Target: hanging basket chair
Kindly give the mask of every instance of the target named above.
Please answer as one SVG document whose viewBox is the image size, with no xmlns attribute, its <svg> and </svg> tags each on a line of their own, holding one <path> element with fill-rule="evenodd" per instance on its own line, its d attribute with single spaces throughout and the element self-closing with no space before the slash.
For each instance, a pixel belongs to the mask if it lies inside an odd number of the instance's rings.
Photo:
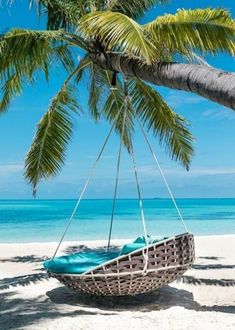
<svg viewBox="0 0 235 330">
<path fill-rule="evenodd" d="M 78 269 L 78 264 L 84 264 L 84 260 L 79 263 L 76 258 L 84 259 L 84 254 L 71 255 L 66 257 L 55 258 L 55 257 L 78 207 L 88 185 L 98 162 L 108 141 L 114 127 L 114 122 L 110 131 L 92 168 L 90 175 L 85 183 L 71 216 L 68 221 L 64 232 L 52 259 L 45 262 L 44 265 L 48 272 L 49 276 L 53 277 L 57 279 L 66 286 L 85 293 L 93 295 L 110 296 L 134 295 L 152 291 L 170 283 L 181 276 L 186 271 L 187 271 L 194 261 L 195 256 L 194 247 L 194 238 L 192 234 L 188 233 L 185 223 L 161 168 L 155 153 L 154 153 L 137 115 L 137 120 L 139 124 L 145 140 L 150 150 L 182 223 L 186 232 L 182 234 L 169 238 L 154 242 L 150 242 L 148 238 L 143 207 L 142 202 L 135 158 L 132 143 L 130 143 L 130 152 L 132 159 L 138 196 L 141 217 L 143 226 L 144 236 L 144 244 L 140 247 L 134 248 L 131 252 L 125 253 L 121 253 L 110 258 L 109 250 L 113 223 L 117 190 L 124 127 L 127 109 L 127 100 L 125 100 L 125 107 L 123 117 L 123 125 L 121 138 L 119 147 L 114 195 L 106 259 L 99 259 L 99 255 L 96 261 L 88 259 L 89 268 Z M 122 111 L 120 110 L 115 120 L 117 120 Z M 62 265 L 62 268 L 57 268 L 57 264 Z"/>
<path fill-rule="evenodd" d="M 103 264 L 89 271 L 82 274 L 62 274 L 49 272 L 49 276 L 55 278 L 68 287 L 87 294 L 103 296 L 116 296 L 135 295 L 152 291 L 160 288 L 170 283 L 180 277 L 183 273 L 189 269 L 193 262 L 195 257 L 194 250 L 194 239 L 192 234 L 185 233 L 148 246 L 148 248 L 140 249 L 126 255 L 121 256 Z"/>
</svg>

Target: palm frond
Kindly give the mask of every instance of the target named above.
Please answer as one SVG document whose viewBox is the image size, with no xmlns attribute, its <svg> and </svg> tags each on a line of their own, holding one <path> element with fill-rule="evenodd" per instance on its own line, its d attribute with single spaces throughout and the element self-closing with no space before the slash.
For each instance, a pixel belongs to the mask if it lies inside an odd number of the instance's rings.
<svg viewBox="0 0 235 330">
<path fill-rule="evenodd" d="M 53 58 L 51 62 L 56 63 L 56 61 L 59 61 L 68 73 L 72 71 L 74 69 L 75 65 L 74 57 L 69 46 L 67 44 L 63 43 L 61 44 L 53 47 L 51 57 Z"/>
<path fill-rule="evenodd" d="M 52 32 L 46 31 L 45 33 L 37 31 L 28 30 L 20 29 L 13 29 L 8 32 L 0 37 L 0 74 L 7 73 L 13 71 L 17 72 L 19 75 L 24 74 L 31 79 L 33 73 L 35 69 L 40 69 L 44 70 L 48 63 L 49 57 L 51 53 L 51 41 L 57 39 L 61 34 L 61 32 Z"/>
<path fill-rule="evenodd" d="M 145 30 L 149 32 L 153 39 L 156 46 L 163 46 L 171 52 L 187 53 L 189 49 L 197 50 L 206 53 L 212 53 L 212 54 L 223 51 L 235 55 L 235 44 L 234 40 L 235 28 L 235 22 L 228 11 L 220 8 L 214 9 L 207 8 L 209 9 L 203 9 L 187 10 L 181 9 L 174 15 L 167 14 L 163 16 L 159 17 L 155 20 L 144 26 Z"/>
<path fill-rule="evenodd" d="M 89 95 L 88 108 L 92 117 L 97 122 L 101 117 L 113 124 L 116 132 L 121 138 L 123 134 L 123 143 L 129 152 L 130 148 L 130 139 L 134 131 L 133 112 L 129 99 L 127 100 L 127 104 L 125 104 L 125 95 L 123 83 L 118 77 L 115 89 L 112 89 L 112 77 L 113 73 L 107 70 L 103 70 L 98 66 L 93 63 L 89 67 L 90 72 L 88 85 L 89 91 Z M 125 126 L 123 122 L 124 117 L 124 112 L 126 112 L 125 121 Z"/>
<path fill-rule="evenodd" d="M 102 97 L 104 92 L 107 87 L 107 82 L 104 78 L 104 74 L 102 69 L 93 63 L 88 54 L 80 60 L 79 64 L 76 69 L 75 79 L 75 83 L 77 84 L 86 79 L 86 83 L 88 84 L 88 108 L 92 117 L 96 122 L 99 119 L 102 106 Z M 88 79 L 88 83 L 87 82 Z"/>
<path fill-rule="evenodd" d="M 88 2 L 87 0 L 30 0 L 30 4 L 38 6 L 38 12 L 39 16 L 46 16 L 47 20 L 47 29 L 50 30 L 65 29 L 69 31 L 73 31 L 76 27 L 77 20 L 88 12 L 86 6 Z"/>
<path fill-rule="evenodd" d="M 104 47 L 106 51 L 119 51 L 140 57 L 149 63 L 154 59 L 156 59 L 157 51 L 149 41 L 144 30 L 141 25 L 140 25 L 130 18 L 123 14 L 115 12 L 105 11 L 107 12 L 96 12 L 85 15 L 78 21 L 78 28 L 84 37 L 84 38 L 92 41 L 94 38 L 100 42 Z"/>
<path fill-rule="evenodd" d="M 17 74 L 16 72 L 9 77 L 2 87 L 2 88 L 1 92 L 2 96 L 0 100 L 0 113 L 5 112 L 8 108 L 12 99 L 16 96 L 20 94 L 22 90 L 22 82 L 20 78 Z"/>
<path fill-rule="evenodd" d="M 153 130 L 154 135 L 158 136 L 161 144 L 164 144 L 172 159 L 179 161 L 182 165 L 188 169 L 193 153 L 193 145 L 192 147 L 193 138 L 188 129 L 188 123 L 183 117 L 175 113 L 166 103 L 158 92 L 140 80 L 136 80 L 132 82 L 130 92 L 131 100 L 135 109 L 137 114 L 148 130 Z"/>
<path fill-rule="evenodd" d="M 41 71 L 44 73 L 48 80 L 49 68 L 53 65 L 60 63 L 70 72 L 74 67 L 74 63 L 73 56 L 68 45 L 73 42 L 71 35 L 65 36 L 64 31 L 39 31 L 20 29 L 14 29 L 0 36 L 0 78 L 2 82 L 2 94 L 1 109 L 5 111 L 13 97 L 21 92 L 23 84 L 26 81 L 32 83 L 34 75 Z M 68 43 L 63 42 L 67 37 Z"/>
<path fill-rule="evenodd" d="M 68 45 L 75 45 L 82 48 L 85 46 L 83 40 L 78 36 L 70 33 L 66 33 L 62 30 L 52 31 L 40 31 L 24 29 L 13 29 L 0 36 L 0 60 L 0 70 L 8 69 L 11 66 L 15 67 L 19 73 L 21 71 L 29 74 L 30 77 L 35 68 L 40 69 L 44 68 L 46 61 L 48 61 L 50 57 L 57 55 L 57 59 L 61 59 L 62 63 L 71 64 L 72 62 L 71 55 L 68 50 Z"/>
<path fill-rule="evenodd" d="M 105 11 L 107 10 L 122 13 L 134 19 L 138 19 L 144 16 L 147 10 L 150 10 L 153 6 L 164 3 L 170 1 L 168 0 L 100 0 L 34 0 L 30 0 L 31 5 L 36 4 L 39 6 L 39 13 L 47 15 L 47 19 L 48 29 L 57 29 L 61 28 L 70 29 L 74 27 L 80 17 L 90 12 L 97 11 Z"/>
<path fill-rule="evenodd" d="M 62 165 L 64 164 L 66 147 L 71 137 L 73 126 L 73 114 L 78 110 L 78 104 L 74 92 L 74 88 L 68 85 L 64 85 L 53 99 L 47 113 L 42 118 L 38 124 L 35 136 L 31 147 L 26 157 L 25 166 L 25 177 L 32 186 L 34 195 L 36 194 L 36 189 L 38 184 L 41 179 L 46 179 L 57 174 L 61 169 Z"/>
<path fill-rule="evenodd" d="M 131 140 L 134 132 L 134 113 L 132 105 L 129 98 L 125 99 L 125 93 L 124 89 L 123 82 L 118 79 L 116 86 L 116 90 L 109 90 L 106 97 L 103 109 L 103 116 L 111 123 L 115 122 L 115 130 L 122 140 L 129 153 L 130 151 Z M 111 87 L 111 72 L 106 71 L 107 81 Z M 125 117 L 125 123 L 123 122 Z M 123 114 L 126 112 L 126 115 Z"/>
<path fill-rule="evenodd" d="M 0 37 L 0 78 L 2 82 L 1 92 L 2 98 L 0 105 L 0 110 L 5 111 L 9 106 L 12 98 L 20 93 L 22 90 L 23 81 L 27 79 L 28 82 L 32 82 L 33 73 L 37 70 L 40 70 L 44 72 L 46 77 L 48 77 L 48 72 L 49 60 L 51 53 L 50 43 L 47 37 L 37 35 L 33 32 L 27 30 L 13 29 Z"/>
<path fill-rule="evenodd" d="M 106 9 L 111 11 L 118 12 L 125 14 L 125 15 L 134 19 L 139 19 L 144 16 L 144 15 L 148 9 L 149 10 L 155 5 L 161 4 L 165 2 L 168 2 L 168 0 L 133 0 L 109 0 L 111 1 L 106 1 L 107 5 L 106 4 Z"/>
<path fill-rule="evenodd" d="M 102 111 L 103 101 L 104 96 L 107 89 L 107 81 L 103 72 L 98 66 L 93 63 L 92 62 L 89 68 L 90 73 L 89 78 L 89 96 L 88 107 L 90 111 L 91 116 L 97 121 L 100 117 L 101 111 Z"/>
<path fill-rule="evenodd" d="M 75 83 L 78 84 L 83 78 L 85 73 L 91 64 L 93 63 L 89 57 L 89 56 L 87 53 L 80 61 L 78 66 L 77 69 L 78 69 L 75 77 Z"/>
</svg>

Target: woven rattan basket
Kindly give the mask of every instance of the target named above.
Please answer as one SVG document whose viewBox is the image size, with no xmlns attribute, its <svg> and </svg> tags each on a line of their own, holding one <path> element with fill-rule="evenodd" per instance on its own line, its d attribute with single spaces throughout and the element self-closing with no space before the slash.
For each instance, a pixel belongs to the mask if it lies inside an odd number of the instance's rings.
<svg viewBox="0 0 235 330">
<path fill-rule="evenodd" d="M 135 251 L 127 255 L 121 256 L 97 267 L 85 273 L 77 275 L 73 274 L 61 274 L 49 273 L 50 277 L 54 277 L 68 287 L 93 295 L 110 296 L 133 295 L 139 294 L 155 290 L 173 281 L 182 275 L 192 264 L 195 258 L 194 245 L 194 238 L 192 234 L 186 233 L 165 240 L 155 244 L 149 245 L 148 250 L 146 248 Z M 148 256 L 146 259 L 146 252 Z"/>
</svg>

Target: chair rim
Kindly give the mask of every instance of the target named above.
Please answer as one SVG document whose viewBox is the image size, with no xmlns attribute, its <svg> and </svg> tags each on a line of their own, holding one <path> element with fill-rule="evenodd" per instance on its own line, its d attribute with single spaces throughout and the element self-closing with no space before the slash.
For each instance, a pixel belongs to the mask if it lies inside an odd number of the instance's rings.
<svg viewBox="0 0 235 330">
<path fill-rule="evenodd" d="M 131 276 L 136 275 L 142 275 L 144 276 L 150 273 L 155 273 L 163 271 L 166 271 L 170 269 L 182 268 L 186 267 L 190 267 L 192 263 L 187 263 L 180 265 L 168 266 L 155 269 L 149 269 L 144 273 L 143 274 L 143 270 L 131 272 L 110 273 L 98 274 L 75 274 L 59 273 L 55 273 L 49 272 L 50 274 L 55 275 L 57 276 L 55 277 L 62 276 L 75 277 L 83 279 L 84 278 L 91 278 L 110 277 L 116 277 L 120 278 L 121 277 L 125 277 L 131 275 Z"/>
</svg>

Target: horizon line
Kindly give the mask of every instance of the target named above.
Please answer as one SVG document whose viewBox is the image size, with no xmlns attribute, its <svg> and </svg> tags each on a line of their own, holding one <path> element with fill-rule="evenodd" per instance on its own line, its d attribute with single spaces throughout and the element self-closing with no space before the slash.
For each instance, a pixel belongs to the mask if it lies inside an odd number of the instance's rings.
<svg viewBox="0 0 235 330">
<path fill-rule="evenodd" d="M 11 201 L 30 200 L 34 201 L 51 200 L 77 200 L 78 198 L 35 198 L 31 197 L 33 198 L 0 198 L 0 201 Z M 235 195 L 234 197 L 175 197 L 175 199 L 235 199 Z M 142 200 L 171 200 L 171 198 L 169 197 L 143 197 Z M 81 200 L 113 200 L 113 198 L 84 198 Z M 116 198 L 116 200 L 138 200 L 138 198 L 128 197 L 124 198 Z"/>
</svg>

